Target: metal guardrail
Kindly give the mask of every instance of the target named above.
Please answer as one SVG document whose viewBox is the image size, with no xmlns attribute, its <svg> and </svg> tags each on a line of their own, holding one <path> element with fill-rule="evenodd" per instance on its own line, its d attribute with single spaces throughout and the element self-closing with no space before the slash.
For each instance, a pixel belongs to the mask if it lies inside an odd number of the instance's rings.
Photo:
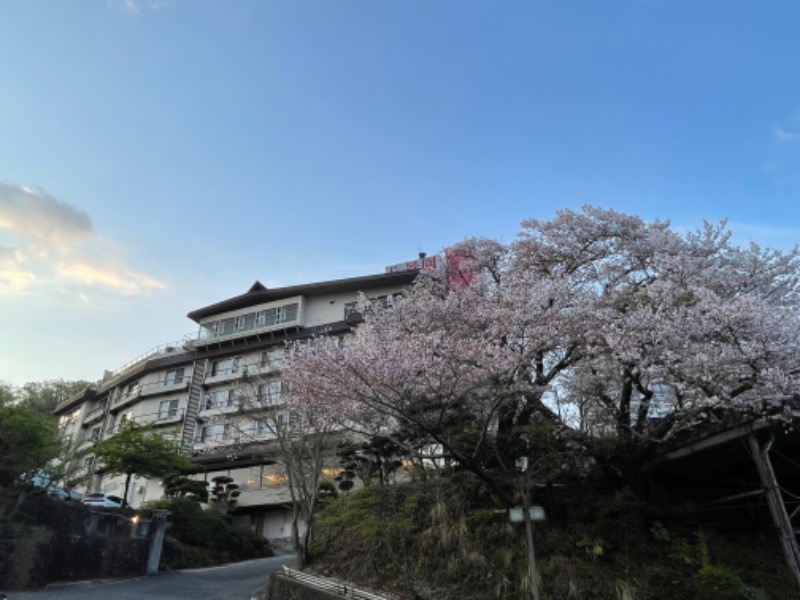
<svg viewBox="0 0 800 600">
<path fill-rule="evenodd" d="M 316 589 L 332 593 L 348 599 L 361 600 L 394 600 L 390 597 L 376 594 L 355 588 L 353 584 L 308 574 L 291 569 L 284 565 L 283 568 L 283 575 L 296 580 Z"/>
<path fill-rule="evenodd" d="M 113 379 L 122 374 L 141 364 L 150 358 L 159 355 L 175 352 L 181 352 L 190 334 L 185 334 L 182 340 L 165 343 L 155 347 L 111 372 L 109 379 Z"/>
</svg>

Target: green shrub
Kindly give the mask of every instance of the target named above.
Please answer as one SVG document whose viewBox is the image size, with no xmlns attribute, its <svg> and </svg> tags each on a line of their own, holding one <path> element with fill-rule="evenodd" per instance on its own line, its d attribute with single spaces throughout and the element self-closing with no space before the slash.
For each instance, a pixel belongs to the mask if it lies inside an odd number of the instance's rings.
<svg viewBox="0 0 800 600">
<path fill-rule="evenodd" d="M 262 537 L 232 530 L 229 519 L 215 511 L 206 510 L 194 499 L 187 497 L 178 497 L 159 502 L 169 511 L 168 528 L 170 543 L 165 549 L 165 563 L 170 568 L 179 568 L 191 566 L 203 566 L 274 555 L 267 540 Z"/>
<path fill-rule="evenodd" d="M 706 565 L 695 575 L 696 600 L 747 600 L 751 597 L 746 587 L 738 576 L 726 567 Z"/>
</svg>

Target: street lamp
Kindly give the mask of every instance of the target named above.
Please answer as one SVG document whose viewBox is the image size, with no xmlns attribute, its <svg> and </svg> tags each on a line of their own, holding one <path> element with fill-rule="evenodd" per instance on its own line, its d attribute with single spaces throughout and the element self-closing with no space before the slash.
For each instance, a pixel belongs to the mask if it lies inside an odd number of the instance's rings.
<svg viewBox="0 0 800 600">
<path fill-rule="evenodd" d="M 511 522 L 517 523 L 524 522 L 526 526 L 529 564 L 531 583 L 532 600 L 539 600 L 539 595 L 536 564 L 533 535 L 533 522 L 541 522 L 546 519 L 544 508 L 540 506 L 528 506 L 527 494 L 524 497 L 524 505 L 521 507 L 514 507 L 509 509 L 509 515 Z"/>
</svg>

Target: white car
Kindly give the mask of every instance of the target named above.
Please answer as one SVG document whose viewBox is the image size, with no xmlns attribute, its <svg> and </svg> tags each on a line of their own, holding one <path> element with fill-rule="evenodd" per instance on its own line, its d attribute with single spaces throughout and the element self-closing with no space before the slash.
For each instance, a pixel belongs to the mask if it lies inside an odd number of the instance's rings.
<svg viewBox="0 0 800 600">
<path fill-rule="evenodd" d="M 94 493 L 92 494 L 88 494 L 81 499 L 81 503 L 87 506 L 97 507 L 122 508 L 122 499 L 116 496 L 99 493 Z"/>
</svg>

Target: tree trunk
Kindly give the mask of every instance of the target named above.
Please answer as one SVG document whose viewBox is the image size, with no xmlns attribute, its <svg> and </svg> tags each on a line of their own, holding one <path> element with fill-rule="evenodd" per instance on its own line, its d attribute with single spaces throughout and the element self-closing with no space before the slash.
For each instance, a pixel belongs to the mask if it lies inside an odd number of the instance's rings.
<svg viewBox="0 0 800 600">
<path fill-rule="evenodd" d="M 128 506 L 128 495 L 131 481 L 133 473 L 127 473 L 126 475 L 125 486 L 122 501 L 121 507 L 124 508 Z"/>
<path fill-rule="evenodd" d="M 300 570 L 306 566 L 305 554 L 302 549 L 302 545 L 299 530 L 299 510 L 296 501 L 293 505 L 292 534 L 292 543 L 299 557 L 299 564 Z"/>
<path fill-rule="evenodd" d="M 633 383 L 630 374 L 626 369 L 622 388 L 620 398 L 619 408 L 617 416 L 617 435 L 622 440 L 629 440 L 631 433 L 631 417 L 630 413 L 631 405 L 631 399 L 633 391 Z"/>
</svg>

